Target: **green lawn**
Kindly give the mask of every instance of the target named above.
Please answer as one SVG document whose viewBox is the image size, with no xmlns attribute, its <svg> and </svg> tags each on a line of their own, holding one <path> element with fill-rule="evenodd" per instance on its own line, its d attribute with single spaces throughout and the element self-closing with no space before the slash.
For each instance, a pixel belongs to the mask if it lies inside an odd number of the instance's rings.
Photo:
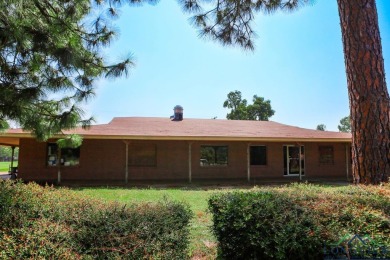
<svg viewBox="0 0 390 260">
<path fill-rule="evenodd" d="M 194 217 L 191 224 L 191 237 L 190 254 L 191 258 L 200 259 L 215 259 L 216 255 L 216 240 L 210 231 L 210 227 L 212 223 L 211 218 L 211 214 L 207 212 L 207 200 L 212 193 L 219 192 L 223 192 L 220 190 L 206 190 L 168 189 L 143 189 L 107 188 L 80 188 L 75 190 L 83 195 L 87 195 L 92 197 L 110 201 L 115 201 L 123 203 L 144 202 L 153 202 L 161 200 L 165 198 L 186 203 L 189 205 L 194 213 Z"/>
<path fill-rule="evenodd" d="M 9 168 L 11 164 L 11 162 L 0 162 L 0 172 L 8 172 L 9 170 Z M 14 167 L 17 167 L 18 165 L 18 161 L 14 161 L 14 164 L 13 162 Z"/>
</svg>

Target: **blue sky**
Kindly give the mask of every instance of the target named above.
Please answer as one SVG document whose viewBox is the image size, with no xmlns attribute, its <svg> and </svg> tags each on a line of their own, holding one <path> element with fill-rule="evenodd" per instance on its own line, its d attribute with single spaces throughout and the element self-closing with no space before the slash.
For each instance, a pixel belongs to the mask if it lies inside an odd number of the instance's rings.
<svg viewBox="0 0 390 260">
<path fill-rule="evenodd" d="M 245 98 L 250 102 L 254 94 L 271 100 L 271 104 L 276 113 L 270 120 L 306 128 L 313 128 L 322 123 L 326 125 L 327 129 L 336 131 L 340 119 L 349 113 L 346 78 L 338 13 L 336 0 L 317 0 L 314 5 L 305 7 L 293 13 L 278 13 L 270 15 L 259 14 L 255 21 L 255 30 L 258 36 L 255 40 L 256 48 L 254 52 L 248 52 L 236 47 L 223 47 L 218 43 L 198 38 L 198 32 L 189 23 L 189 16 L 183 13 L 176 1 L 167 0 L 153 6 L 130 7 L 126 6 L 121 9 L 121 15 L 114 24 L 119 33 L 118 39 L 104 51 L 104 56 L 114 62 L 132 53 L 135 59 L 136 67 L 130 71 L 129 76 L 114 80 L 100 80 L 97 85 L 96 96 L 86 107 L 87 113 L 93 115 L 98 123 L 108 123 L 113 117 L 121 116 L 170 117 L 176 104 L 184 106 L 184 118 L 212 118 L 225 119 L 228 112 L 222 105 L 229 91 L 240 90 Z M 377 4 L 386 71 L 390 74 L 390 0 L 377 0 Z"/>
</svg>

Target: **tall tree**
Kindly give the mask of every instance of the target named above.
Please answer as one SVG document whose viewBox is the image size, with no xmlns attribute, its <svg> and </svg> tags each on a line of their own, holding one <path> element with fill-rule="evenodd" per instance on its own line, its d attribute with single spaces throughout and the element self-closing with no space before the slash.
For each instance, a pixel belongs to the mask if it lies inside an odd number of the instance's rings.
<svg viewBox="0 0 390 260">
<path fill-rule="evenodd" d="M 271 107 L 271 102 L 270 100 L 266 100 L 262 97 L 260 97 L 254 94 L 253 99 L 253 104 L 247 106 L 248 115 L 248 119 L 251 120 L 269 121 L 269 117 L 273 116 L 275 112 Z"/>
<path fill-rule="evenodd" d="M 352 171 L 354 183 L 377 184 L 383 181 L 388 181 L 390 174 L 390 102 L 385 79 L 384 63 L 378 21 L 377 9 L 375 0 L 337 0 L 343 43 L 350 106 L 352 138 Z M 254 33 L 251 26 L 256 12 L 270 13 L 278 10 L 291 11 L 312 2 L 311 0 L 230 0 L 179 0 L 185 11 L 193 14 L 193 24 L 200 29 L 200 35 L 214 39 L 225 45 L 238 45 L 247 49 L 254 49 L 252 40 Z M 202 4 L 206 5 L 212 9 L 204 10 Z"/>
<path fill-rule="evenodd" d="M 340 120 L 340 124 L 338 126 L 339 131 L 342 132 L 349 132 L 350 134 L 351 130 L 351 121 L 350 116 L 347 116 L 345 117 Z"/>
<path fill-rule="evenodd" d="M 108 2 L 97 0 L 80 0 L 76 1 L 66 0 L 2 0 L 0 4 L 0 128 L 5 129 L 9 120 L 16 122 L 25 130 L 30 130 L 39 140 L 44 140 L 57 133 L 80 125 L 87 127 L 94 118 L 84 118 L 83 111 L 80 105 L 94 96 L 94 81 L 101 77 L 113 78 L 126 74 L 133 63 L 130 57 L 116 64 L 110 64 L 101 54 L 101 48 L 108 45 L 115 36 L 115 32 L 110 28 L 110 16 L 116 16 L 114 5 L 116 1 Z M 99 5 L 106 5 L 108 15 L 100 15 L 93 17 L 91 13 L 94 4 Z"/>
<path fill-rule="evenodd" d="M 247 109 L 247 101 L 246 99 L 242 99 L 242 95 L 240 91 L 236 90 L 228 93 L 227 98 L 224 103 L 222 107 L 231 109 L 230 113 L 227 114 L 226 118 L 230 120 L 246 120 L 248 116 Z"/>
<path fill-rule="evenodd" d="M 385 73 L 378 19 L 375 0 L 338 0 L 338 4 L 341 24 L 345 61 L 347 76 L 351 118 L 352 146 L 352 170 L 355 183 L 370 183 L 377 184 L 388 179 L 390 175 L 390 117 L 389 96 L 385 79 Z"/>
<path fill-rule="evenodd" d="M 322 131 L 326 131 L 326 125 L 324 124 L 319 124 L 318 126 L 317 124 L 316 130 Z"/>
<path fill-rule="evenodd" d="M 227 114 L 226 118 L 230 120 L 253 120 L 268 121 L 269 117 L 273 116 L 275 112 L 271 107 L 271 100 L 264 100 L 264 98 L 256 95 L 253 96 L 253 104 L 248 105 L 246 99 L 242 99 L 242 95 L 240 91 L 236 90 L 237 91 L 231 91 L 227 96 L 227 101 L 226 99 L 222 107 L 231 109 L 230 113 Z"/>
</svg>

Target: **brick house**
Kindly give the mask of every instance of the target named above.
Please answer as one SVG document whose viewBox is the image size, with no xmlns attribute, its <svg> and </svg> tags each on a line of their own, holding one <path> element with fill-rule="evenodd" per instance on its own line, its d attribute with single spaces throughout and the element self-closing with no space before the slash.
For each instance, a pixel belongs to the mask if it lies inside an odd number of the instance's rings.
<svg viewBox="0 0 390 260">
<path fill-rule="evenodd" d="M 166 118 L 117 117 L 107 124 L 95 125 L 88 130 L 78 129 L 66 133 L 77 133 L 84 137 L 80 148 L 58 150 L 54 139 L 44 142 L 37 142 L 30 134 L 17 129 L 12 129 L 0 136 L 0 144 L 14 146 L 19 146 L 19 177 L 26 181 L 54 182 L 61 181 L 99 181 L 131 183 L 133 181 L 182 181 L 189 182 L 205 180 L 235 180 L 259 182 L 263 180 L 348 180 L 351 167 L 350 152 L 351 134 L 335 132 L 311 130 L 286 125 L 270 121 L 254 121 L 195 119 L 173 120 Z"/>
</svg>

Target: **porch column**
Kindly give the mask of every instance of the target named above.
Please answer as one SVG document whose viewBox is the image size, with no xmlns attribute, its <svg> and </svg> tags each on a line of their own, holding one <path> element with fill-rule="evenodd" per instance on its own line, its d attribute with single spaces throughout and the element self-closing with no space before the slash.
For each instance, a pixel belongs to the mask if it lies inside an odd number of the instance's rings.
<svg viewBox="0 0 390 260">
<path fill-rule="evenodd" d="M 250 144 L 248 144 L 247 147 L 247 181 L 250 182 Z"/>
<path fill-rule="evenodd" d="M 189 183 L 193 182 L 192 181 L 192 144 L 190 141 L 188 151 L 188 168 L 189 166 L 188 171 Z"/>
<path fill-rule="evenodd" d="M 125 144 L 125 157 L 126 155 L 125 162 L 125 183 L 128 184 L 128 173 L 129 175 L 128 168 L 128 146 L 129 142 L 127 141 L 123 141 Z"/>
<path fill-rule="evenodd" d="M 349 157 L 349 147 L 348 143 L 345 145 L 346 149 L 345 148 L 346 156 L 346 171 L 347 179 L 349 182 L 349 160 L 350 162 Z"/>
<path fill-rule="evenodd" d="M 302 155 L 302 145 L 299 144 L 299 180 L 302 181 L 302 157 L 301 159 Z"/>
<path fill-rule="evenodd" d="M 12 148 L 11 163 L 11 173 L 12 171 L 14 159 L 14 154 L 15 146 L 10 147 Z"/>
<path fill-rule="evenodd" d="M 62 157 L 61 153 L 61 149 L 57 144 L 57 150 L 58 148 L 57 155 L 57 172 L 58 170 L 57 175 L 57 184 L 60 184 L 61 182 L 61 155 Z"/>
</svg>

